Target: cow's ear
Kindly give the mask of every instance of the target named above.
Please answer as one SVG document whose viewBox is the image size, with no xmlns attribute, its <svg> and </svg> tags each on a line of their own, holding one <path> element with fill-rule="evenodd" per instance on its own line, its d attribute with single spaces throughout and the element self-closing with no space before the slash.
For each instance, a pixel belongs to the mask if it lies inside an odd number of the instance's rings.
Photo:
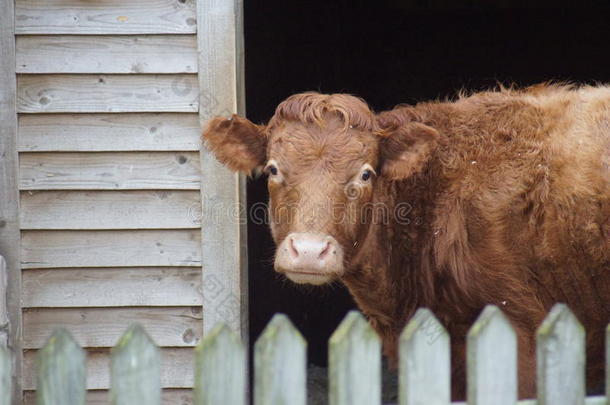
<svg viewBox="0 0 610 405">
<path fill-rule="evenodd" d="M 382 175 L 392 180 L 402 180 L 420 172 L 423 169 L 437 147 L 440 137 L 438 131 L 431 127 L 417 122 L 411 122 L 398 125 L 390 125 L 382 130 L 380 143 L 381 159 L 381 169 Z"/>
<path fill-rule="evenodd" d="M 203 132 L 203 138 L 208 148 L 216 157 L 221 163 L 227 166 L 234 171 L 240 171 L 246 173 L 250 173 L 257 167 L 264 165 L 266 158 L 267 135 L 264 132 L 264 126 L 257 125 L 248 120 L 237 115 L 234 115 L 230 118 L 217 117 L 209 121 L 206 128 Z"/>
</svg>

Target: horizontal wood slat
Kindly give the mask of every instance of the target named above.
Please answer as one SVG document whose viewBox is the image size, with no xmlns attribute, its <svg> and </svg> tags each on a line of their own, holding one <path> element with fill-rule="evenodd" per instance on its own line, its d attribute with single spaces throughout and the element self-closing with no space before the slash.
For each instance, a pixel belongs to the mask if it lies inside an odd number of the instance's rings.
<svg viewBox="0 0 610 405">
<path fill-rule="evenodd" d="M 193 384 L 193 348 L 161 348 L 161 383 L 163 388 L 190 388 Z M 87 389 L 109 389 L 110 349 L 89 349 L 87 352 Z M 23 377 L 23 386 L 25 390 L 35 390 L 36 386 L 35 369 L 35 359 L 37 350 L 25 350 L 24 354 Z"/>
<path fill-rule="evenodd" d="M 191 306 L 202 305 L 201 268 L 195 267 L 175 267 L 173 268 L 87 268 L 24 270 L 23 275 L 23 287 L 22 298 L 24 307 L 100 307 L 133 306 Z"/>
<path fill-rule="evenodd" d="M 17 110 L 21 113 L 38 113 L 127 112 L 197 112 L 199 99 L 197 77 L 193 74 L 167 75 L 78 75 L 70 74 L 48 75 L 22 75 L 17 76 Z"/>
<path fill-rule="evenodd" d="M 151 229 L 196 228 L 200 227 L 200 193 L 196 191 L 23 191 L 21 195 L 20 214 L 21 229 Z"/>
<path fill-rule="evenodd" d="M 200 181 L 199 155 L 194 152 L 179 153 L 175 152 L 126 152 L 124 153 L 21 153 L 20 158 L 20 187 L 24 190 L 86 190 L 154 189 L 177 189 L 198 190 Z"/>
<path fill-rule="evenodd" d="M 162 389 L 162 405 L 193 405 L 193 394 L 191 389 Z M 86 405 L 108 405 L 110 402 L 110 398 L 109 391 L 105 390 L 89 390 L 86 395 Z M 24 405 L 36 405 L 35 391 L 26 391 L 24 394 Z"/>
<path fill-rule="evenodd" d="M 191 33 L 196 32 L 195 0 L 132 0 L 128 1 L 114 0 L 99 0 L 94 2 L 83 0 L 51 0 L 42 2 L 35 0 L 17 0 L 15 8 L 15 29 L 17 34 L 130 34 Z"/>
<path fill-rule="evenodd" d="M 103 36 L 84 36 L 66 35 L 64 36 L 17 36 L 16 41 L 17 73 L 174 73 L 197 73 L 196 37 L 192 35 Z"/>
<path fill-rule="evenodd" d="M 155 308 L 80 308 L 26 309 L 23 313 L 23 347 L 27 349 L 37 349 L 42 347 L 54 330 L 60 327 L 65 327 L 81 347 L 111 347 L 117 344 L 120 337 L 131 324 L 140 322 L 158 346 L 192 347 L 201 339 L 202 327 L 201 307 L 157 307 Z"/>
<path fill-rule="evenodd" d="M 22 268 L 89 267 L 158 266 L 201 266 L 201 232 L 197 230 L 133 230 L 129 231 L 22 231 L 21 254 Z"/>
<path fill-rule="evenodd" d="M 20 152 L 37 152 L 120 151 L 198 151 L 201 145 L 198 115 L 193 113 L 137 113 L 107 114 L 23 114 L 19 115 L 18 140 L 18 148 Z"/>
</svg>

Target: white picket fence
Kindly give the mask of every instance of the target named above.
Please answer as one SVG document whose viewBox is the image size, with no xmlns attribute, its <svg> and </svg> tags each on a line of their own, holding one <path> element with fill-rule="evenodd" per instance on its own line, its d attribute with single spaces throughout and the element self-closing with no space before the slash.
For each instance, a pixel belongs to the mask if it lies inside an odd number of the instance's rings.
<svg viewBox="0 0 610 405">
<path fill-rule="evenodd" d="M 517 401 L 516 336 L 509 322 L 497 307 L 488 306 L 470 330 L 467 341 L 468 405 L 607 405 L 606 396 L 585 397 L 585 331 L 566 305 L 557 304 L 539 328 L 537 338 L 538 400 Z M 406 327 L 400 339 L 399 400 L 400 405 L 450 405 L 450 357 L 449 336 L 430 311 L 421 308 Z M 381 345 L 378 337 L 364 318 L 357 312 L 350 312 L 336 330 L 329 341 L 329 405 L 379 405 L 381 401 Z M 255 344 L 253 392 L 255 405 L 306 405 L 306 342 L 286 316 L 278 314 L 271 321 Z M 248 403 L 246 395 L 246 351 L 244 345 L 227 327 L 219 325 L 201 341 L 194 353 L 195 380 L 194 405 L 244 405 Z M 147 404 L 157 405 L 161 404 L 160 359 L 158 348 L 140 326 L 132 325 L 111 351 L 111 403 L 119 405 Z M 60 329 L 53 334 L 38 355 L 37 384 L 37 405 L 85 405 L 85 353 L 66 330 Z M 10 405 L 10 360 L 5 349 L 0 348 L 0 405 Z M 610 349 L 610 327 L 606 344 Z"/>
</svg>

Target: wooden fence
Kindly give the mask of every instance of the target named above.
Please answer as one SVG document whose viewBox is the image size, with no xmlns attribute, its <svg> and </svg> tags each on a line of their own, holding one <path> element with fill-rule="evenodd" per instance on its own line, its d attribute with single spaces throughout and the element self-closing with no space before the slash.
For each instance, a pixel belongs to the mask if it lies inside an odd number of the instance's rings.
<svg viewBox="0 0 610 405">
<path fill-rule="evenodd" d="M 467 341 L 468 405 L 604 405 L 608 403 L 605 396 L 585 398 L 585 333 L 580 323 L 565 305 L 557 304 L 539 329 L 537 334 L 538 400 L 517 401 L 516 336 L 507 319 L 497 307 L 487 306 L 469 332 Z M 450 359 L 449 336 L 429 310 L 420 309 L 406 327 L 400 339 L 399 402 L 403 405 L 450 405 Z M 381 345 L 378 337 L 359 312 L 350 312 L 329 340 L 329 404 L 334 405 L 377 405 L 381 403 Z M 306 342 L 286 316 L 278 314 L 271 321 L 255 344 L 254 361 L 254 405 L 306 405 Z M 194 405 L 246 405 L 246 352 L 243 344 L 225 325 L 219 325 L 203 339 L 194 352 L 195 381 Z M 161 399 L 159 350 L 141 326 L 132 324 L 113 349 L 111 357 L 111 400 L 113 404 L 132 404 L 160 405 Z M 38 355 L 37 382 L 37 405 L 80 405 L 85 403 L 85 354 L 68 332 L 61 328 L 52 335 Z M 8 405 L 10 401 L 10 360 L 6 351 L 0 347 L 0 405 Z M 610 349 L 610 327 L 606 344 Z"/>
</svg>

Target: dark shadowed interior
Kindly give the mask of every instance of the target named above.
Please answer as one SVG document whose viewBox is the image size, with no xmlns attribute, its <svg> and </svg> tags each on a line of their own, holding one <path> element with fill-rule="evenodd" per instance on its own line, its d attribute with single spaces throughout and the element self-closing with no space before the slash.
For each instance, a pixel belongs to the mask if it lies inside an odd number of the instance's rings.
<svg viewBox="0 0 610 405">
<path fill-rule="evenodd" d="M 296 1 L 245 1 L 246 97 L 248 119 L 258 123 L 267 122 L 279 102 L 291 94 L 308 90 L 351 93 L 362 97 L 377 111 L 390 108 L 399 103 L 414 103 L 425 100 L 452 97 L 461 89 L 478 90 L 492 87 L 497 83 L 527 85 L 549 80 L 567 80 L 581 83 L 610 82 L 609 47 L 610 34 L 608 10 L 560 9 L 548 7 L 556 2 L 537 3 L 541 8 L 477 7 L 478 1 L 455 1 L 450 9 L 434 1 Z M 248 226 L 250 331 L 252 344 L 275 312 L 287 313 L 309 343 L 309 359 L 313 364 L 324 366 L 326 362 L 326 341 L 348 310 L 354 306 L 348 292 L 340 285 L 321 288 L 296 286 L 276 275 L 273 270 L 273 245 L 267 225 L 250 221 Z M 265 177 L 248 182 L 248 203 L 250 207 L 268 201 Z M 521 2 L 500 1 L 499 4 L 513 4 Z"/>
</svg>

